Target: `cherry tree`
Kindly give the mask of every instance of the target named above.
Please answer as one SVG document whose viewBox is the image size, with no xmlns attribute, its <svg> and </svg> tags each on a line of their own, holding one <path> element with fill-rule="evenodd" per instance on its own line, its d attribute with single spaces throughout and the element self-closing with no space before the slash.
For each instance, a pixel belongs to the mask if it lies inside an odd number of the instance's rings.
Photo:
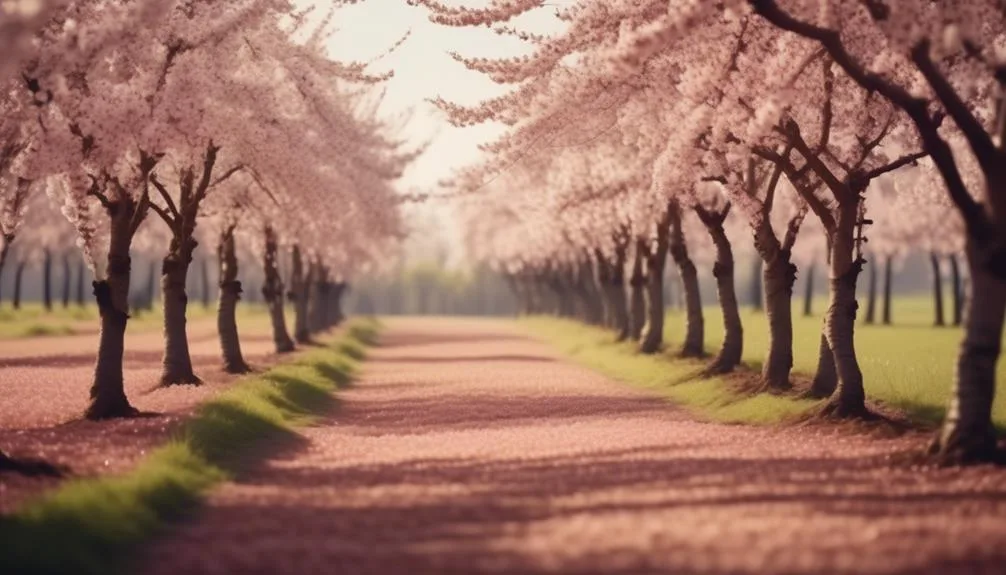
<svg viewBox="0 0 1006 575">
<path fill-rule="evenodd" d="M 1002 253 L 1006 195 L 1002 177 L 1001 118 L 1002 99 L 995 97 L 999 82 L 996 42 L 1004 30 L 1002 9 L 995 1 L 932 3 L 917 1 L 901 2 L 833 2 L 828 20 L 807 5 L 799 11 L 771 0 L 750 1 L 751 8 L 778 27 L 818 42 L 847 74 L 865 88 L 885 98 L 907 115 L 945 183 L 945 190 L 964 222 L 967 233 L 966 253 L 973 282 L 965 322 L 966 335 L 959 356 L 952 399 L 942 431 L 933 448 L 946 461 L 985 460 L 995 455 L 995 435 L 991 421 L 991 407 L 995 386 L 995 365 L 1001 346 L 1003 320 L 1006 316 L 1006 284 Z M 891 73 L 899 63 L 914 71 L 923 83 L 907 82 Z M 954 155 L 951 140 L 959 137 L 970 151 L 970 157 Z M 898 57 L 876 62 L 877 46 L 888 46 Z M 943 125 L 942 118 L 949 117 L 955 130 Z"/>
</svg>

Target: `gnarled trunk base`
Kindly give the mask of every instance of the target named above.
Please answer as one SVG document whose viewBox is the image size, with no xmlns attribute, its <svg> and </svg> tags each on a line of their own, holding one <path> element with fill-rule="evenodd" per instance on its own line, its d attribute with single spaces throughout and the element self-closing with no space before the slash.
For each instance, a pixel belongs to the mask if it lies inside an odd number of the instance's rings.
<svg viewBox="0 0 1006 575">
<path fill-rule="evenodd" d="M 967 299 L 964 317 L 965 337 L 960 345 L 951 400 L 944 424 L 931 450 L 942 463 L 961 464 L 985 462 L 1001 459 L 996 447 L 996 434 L 991 415 L 996 385 L 996 364 L 1001 351 L 1003 326 L 1006 319 L 1006 281 L 991 275 L 984 267 L 980 256 L 974 246 L 968 245 L 966 252 L 971 273 L 971 290 Z"/>
</svg>

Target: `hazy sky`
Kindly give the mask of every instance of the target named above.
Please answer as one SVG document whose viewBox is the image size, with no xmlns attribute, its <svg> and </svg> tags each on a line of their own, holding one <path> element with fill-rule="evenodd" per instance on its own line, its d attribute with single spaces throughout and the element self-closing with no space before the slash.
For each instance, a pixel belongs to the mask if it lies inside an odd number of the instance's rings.
<svg viewBox="0 0 1006 575">
<path fill-rule="evenodd" d="M 394 53 L 373 65 L 375 71 L 394 70 L 395 77 L 388 82 L 388 94 L 385 107 L 388 112 L 415 108 L 415 114 L 407 132 L 419 142 L 435 136 L 430 152 L 416 164 L 403 181 L 403 186 L 433 186 L 439 178 L 449 175 L 452 167 L 475 161 L 478 157 L 477 144 L 493 137 L 500 132 L 499 126 L 482 126 L 464 129 L 453 128 L 444 121 L 439 111 L 424 100 L 438 96 L 462 104 L 471 104 L 503 93 L 507 87 L 497 85 L 480 74 L 468 70 L 450 57 L 449 52 L 455 51 L 467 56 L 514 56 L 528 52 L 522 41 L 497 35 L 490 29 L 449 28 L 429 22 L 426 8 L 408 6 L 405 0 L 368 0 L 359 4 L 340 9 L 337 16 L 339 29 L 330 46 L 332 56 L 341 60 L 368 60 L 385 51 L 407 31 L 411 30 L 411 37 Z M 520 27 L 540 32 L 556 27 L 553 9 L 546 8 L 520 20 Z M 482 0 L 453 0 L 452 4 L 476 7 L 486 2 Z"/>
<path fill-rule="evenodd" d="M 476 161 L 479 157 L 478 144 L 492 139 L 503 130 L 496 124 L 462 129 L 451 127 L 436 108 L 425 100 L 439 96 L 459 104 L 473 104 L 505 92 L 509 87 L 497 85 L 479 73 L 469 71 L 449 55 L 452 50 L 466 56 L 490 57 L 515 56 L 528 52 L 527 46 L 519 40 L 498 35 L 490 29 L 449 28 L 429 22 L 426 8 L 409 6 L 405 0 L 367 0 L 360 4 L 340 9 L 337 16 L 339 30 L 329 47 L 332 56 L 337 59 L 367 61 L 384 52 L 411 29 L 411 36 L 396 52 L 373 65 L 373 71 L 394 70 L 395 77 L 387 83 L 388 92 L 383 111 L 390 114 L 414 108 L 412 119 L 403 135 L 418 143 L 432 139 L 428 152 L 411 167 L 401 181 L 401 188 L 406 191 L 413 187 L 435 190 L 437 181 L 451 175 L 453 169 Z M 457 244 L 457 231 L 449 220 L 449 211 L 435 204 L 423 209 L 427 218 L 413 217 L 410 222 L 415 229 L 433 227 L 446 234 L 445 241 Z M 559 23 L 553 15 L 557 1 L 553 0 L 548 6 L 515 22 L 520 28 L 540 33 L 558 29 Z M 475 7 L 484 4 L 484 0 L 452 0 L 451 4 Z M 439 221 L 433 225 L 421 225 L 429 216 Z M 557 0 L 565 5 L 572 0 Z"/>
</svg>

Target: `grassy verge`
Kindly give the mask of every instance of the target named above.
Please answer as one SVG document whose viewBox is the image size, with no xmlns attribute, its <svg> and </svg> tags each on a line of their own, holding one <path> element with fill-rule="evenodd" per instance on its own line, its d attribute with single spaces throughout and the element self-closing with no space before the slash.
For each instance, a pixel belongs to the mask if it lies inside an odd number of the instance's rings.
<svg viewBox="0 0 1006 575">
<path fill-rule="evenodd" d="M 73 481 L 10 516 L 0 518 L 0 573 L 36 574 L 49 573 L 109 573 L 123 568 L 131 547 L 157 533 L 175 519 L 191 511 L 210 487 L 237 472 L 240 462 L 246 462 L 252 448 L 267 440 L 297 437 L 294 427 L 305 425 L 334 404 L 333 390 L 348 383 L 366 345 L 375 341 L 377 326 L 373 321 L 354 320 L 343 336 L 328 346 L 306 352 L 295 361 L 250 378 L 200 407 L 178 437 L 154 452 L 124 476 Z"/>
<path fill-rule="evenodd" d="M 796 418 L 814 406 L 817 402 L 767 394 L 752 395 L 739 392 L 736 383 L 725 377 L 701 377 L 705 362 L 676 359 L 667 354 L 647 355 L 639 354 L 632 343 L 616 343 L 610 331 L 587 326 L 574 321 L 545 317 L 535 317 L 521 320 L 531 333 L 555 346 L 563 353 L 578 363 L 615 379 L 654 391 L 689 410 L 701 418 L 730 423 L 773 424 Z"/>
<path fill-rule="evenodd" d="M 901 297 L 894 301 L 894 326 L 856 324 L 857 354 L 868 398 L 898 410 L 914 421 L 926 425 L 936 424 L 943 419 L 951 388 L 956 357 L 962 334 L 960 328 L 932 326 L 932 303 L 926 297 Z M 798 415 L 813 407 L 813 402 L 769 395 L 752 396 L 738 392 L 727 378 L 698 379 L 703 363 L 678 360 L 667 353 L 653 358 L 637 354 L 631 344 L 613 344 L 611 332 L 585 327 L 577 323 L 549 318 L 532 318 L 524 321 L 532 332 L 554 344 L 577 361 L 617 379 L 654 388 L 674 400 L 695 410 L 698 415 L 721 421 L 753 423 L 773 423 Z M 817 315 L 803 316 L 799 301 L 794 305 L 794 375 L 810 378 L 816 370 L 822 317 L 826 302 L 816 301 Z M 764 313 L 744 308 L 741 314 L 744 327 L 743 363 L 758 371 L 768 351 L 768 324 Z M 715 305 L 704 309 L 706 350 L 711 353 L 717 350 L 723 338 L 722 315 Z M 685 319 L 682 311 L 672 310 L 666 316 L 664 338 L 669 353 L 678 349 L 685 336 Z M 993 419 L 1000 430 L 1006 430 L 1006 394 L 997 394 L 993 408 Z M 1006 360 L 998 364 L 998 380 L 1006 380 Z"/>
</svg>

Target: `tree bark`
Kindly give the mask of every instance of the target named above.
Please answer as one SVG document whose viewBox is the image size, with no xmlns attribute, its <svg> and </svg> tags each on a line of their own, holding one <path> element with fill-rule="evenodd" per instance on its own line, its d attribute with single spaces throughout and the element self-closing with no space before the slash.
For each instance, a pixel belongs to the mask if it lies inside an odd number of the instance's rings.
<svg viewBox="0 0 1006 575">
<path fill-rule="evenodd" d="M 187 236 L 172 240 L 168 255 L 162 260 L 161 285 L 163 300 L 163 331 L 165 339 L 165 350 L 160 381 L 162 385 L 190 384 L 197 385 L 203 382 L 194 374 L 187 339 L 187 295 L 186 291 L 187 273 L 196 241 Z"/>
<path fill-rule="evenodd" d="M 646 268 L 645 281 L 646 320 L 641 337 L 640 352 L 646 354 L 653 354 L 660 350 L 663 343 L 663 330 L 665 313 L 663 299 L 663 269 L 666 252 L 661 247 L 659 238 L 655 249 L 648 246 L 645 255 Z"/>
<path fill-rule="evenodd" d="M 313 279 L 309 286 L 310 292 L 308 306 L 308 328 L 311 334 L 316 334 L 326 329 L 325 321 L 328 298 L 327 269 L 318 261 L 310 263 L 310 269 L 309 274 Z"/>
<path fill-rule="evenodd" d="M 867 310 L 865 320 L 866 324 L 875 324 L 877 291 L 877 273 L 875 260 L 871 260 L 869 267 L 867 305 Z"/>
<path fill-rule="evenodd" d="M 883 297 L 883 307 L 882 320 L 884 325 L 892 325 L 892 297 L 893 263 L 893 256 L 888 256 L 885 261 Z"/>
<path fill-rule="evenodd" d="M 204 308 L 209 308 L 211 303 L 211 291 L 209 275 L 209 267 L 208 258 L 204 257 L 200 259 L 200 271 L 202 304 Z"/>
<path fill-rule="evenodd" d="M 646 309 L 644 289 L 646 281 L 643 271 L 643 265 L 645 248 L 644 241 L 640 239 L 636 242 L 633 258 L 633 267 L 630 279 L 631 293 L 630 298 L 629 337 L 634 341 L 640 341 L 646 320 Z"/>
<path fill-rule="evenodd" d="M 812 262 L 807 271 L 805 286 L 803 310 L 803 315 L 810 318 L 813 314 L 814 282 L 816 271 L 816 263 Z"/>
<path fill-rule="evenodd" d="M 145 287 L 144 288 L 144 297 L 143 301 L 146 310 L 153 310 L 157 281 L 156 282 L 157 272 L 157 262 L 152 260 L 149 264 L 148 269 L 148 275 Z"/>
<path fill-rule="evenodd" d="M 19 261 L 15 270 L 13 297 L 13 307 L 16 311 L 21 308 L 22 282 L 24 273 L 27 263 L 26 261 Z"/>
<path fill-rule="evenodd" d="M 131 406 L 125 394 L 123 371 L 124 339 L 129 313 L 128 303 L 131 263 L 129 253 L 133 234 L 132 223 L 135 208 L 130 200 L 115 202 L 108 210 L 110 221 L 109 249 L 107 256 L 107 276 L 105 280 L 93 282 L 93 291 L 99 309 L 101 324 L 97 357 L 90 394 L 90 400 L 85 415 L 88 419 L 96 420 L 136 415 L 137 410 Z"/>
<path fill-rule="evenodd" d="M 345 295 L 349 290 L 348 284 L 344 282 L 337 282 L 333 284 L 332 313 L 332 326 L 338 326 L 346 319 L 343 311 L 343 299 Z"/>
<path fill-rule="evenodd" d="M 311 342 L 308 320 L 308 312 L 309 286 L 313 280 L 309 269 L 306 275 L 305 273 L 302 255 L 299 246 L 295 245 L 292 250 L 291 290 L 290 297 L 294 302 L 295 316 L 294 337 L 297 343 L 307 343 Z"/>
<path fill-rule="evenodd" d="M 791 263 L 789 251 L 782 250 L 778 246 L 774 251 L 765 253 L 770 257 L 763 267 L 765 294 L 765 308 L 770 334 L 768 353 L 762 369 L 762 377 L 766 390 L 783 390 L 791 388 L 790 378 L 793 362 L 792 295 L 796 279 L 797 267 Z"/>
<path fill-rule="evenodd" d="M 77 267 L 76 299 L 77 306 L 83 307 L 86 304 L 85 291 L 85 276 L 87 267 L 85 261 L 81 259 Z"/>
<path fill-rule="evenodd" d="M 933 286 L 934 308 L 935 315 L 934 320 L 934 325 L 938 327 L 946 326 L 943 301 L 942 276 L 939 263 L 939 258 L 935 252 L 930 252 L 930 260 L 933 277 Z"/>
<path fill-rule="evenodd" d="M 808 392 L 808 396 L 814 398 L 827 398 L 834 394 L 838 384 L 838 376 L 835 365 L 833 353 L 828 343 L 824 325 L 823 324 L 819 345 L 819 350 L 818 363 L 812 384 Z"/>
<path fill-rule="evenodd" d="M 763 287 L 762 283 L 763 271 L 763 262 L 759 257 L 753 260 L 754 264 L 754 268 L 752 273 L 750 286 L 752 307 L 755 311 L 761 311 L 763 308 Z"/>
<path fill-rule="evenodd" d="M 1003 325 L 1006 318 L 1006 281 L 991 274 L 985 267 L 982 256 L 969 237 L 966 250 L 967 262 L 971 271 L 971 287 L 964 316 L 965 335 L 959 350 L 951 400 L 944 423 L 934 448 L 941 460 L 952 463 L 967 463 L 993 460 L 996 456 L 996 432 L 991 417 L 996 381 L 996 363 L 1001 352 Z"/>
<path fill-rule="evenodd" d="M 594 285 L 598 293 L 601 306 L 601 325 L 607 328 L 615 328 L 615 314 L 610 287 L 611 281 L 611 267 L 609 262 L 604 253 L 599 249 L 594 250 L 595 259 L 594 268 L 595 274 L 592 276 L 594 280 Z"/>
<path fill-rule="evenodd" d="M 734 279 L 734 262 L 731 245 L 723 227 L 723 222 L 727 214 L 726 210 L 721 214 L 712 214 L 699 207 L 695 208 L 715 245 L 716 258 L 713 268 L 713 274 L 716 280 L 717 292 L 724 323 L 724 340 L 720 351 L 709 367 L 709 373 L 729 373 L 740 363 L 743 351 L 743 328 L 739 312 Z"/>
<path fill-rule="evenodd" d="M 274 345 L 277 353 L 290 353 L 296 348 L 288 332 L 285 320 L 284 307 L 284 288 L 278 265 L 278 243 L 275 232 L 271 227 L 265 227 L 265 251 L 263 264 L 264 278 L 262 293 L 268 307 L 273 334 Z"/>
<path fill-rule="evenodd" d="M 72 273 L 72 267 L 70 261 L 70 257 L 69 253 L 64 253 L 62 257 L 62 278 L 63 282 L 62 289 L 62 298 L 61 302 L 64 309 L 69 308 L 71 297 Z"/>
<path fill-rule="evenodd" d="M 831 349 L 838 378 L 838 383 L 823 413 L 837 418 L 867 416 L 863 378 L 856 355 L 854 333 L 857 310 L 856 289 L 857 278 L 862 269 L 863 260 L 856 256 L 856 230 L 859 219 L 859 201 L 839 204 L 830 248 L 831 271 L 829 307 L 825 319 L 825 333 L 828 345 Z"/>
<path fill-rule="evenodd" d="M 52 256 L 50 250 L 47 248 L 43 250 L 43 271 L 42 275 L 43 301 L 44 308 L 47 312 L 51 312 L 53 308 L 52 281 Z"/>
<path fill-rule="evenodd" d="M 625 341 L 629 336 L 630 328 L 629 323 L 628 300 L 625 286 L 626 246 L 623 244 L 616 247 L 614 261 L 611 274 L 611 296 L 614 313 L 615 327 L 617 331 L 617 341 Z"/>
<path fill-rule="evenodd" d="M 242 290 L 241 283 L 238 279 L 238 264 L 235 245 L 234 228 L 223 230 L 218 248 L 219 274 L 219 293 L 217 317 L 218 336 L 221 346 L 224 372 L 235 374 L 243 374 L 251 371 L 242 354 L 239 335 L 236 323 L 236 309 Z"/>
<path fill-rule="evenodd" d="M 671 219 L 671 233 L 669 245 L 669 251 L 678 268 L 684 294 L 686 307 L 686 337 L 680 355 L 684 357 L 700 357 L 704 355 L 704 321 L 697 272 L 696 268 L 689 256 L 681 223 L 681 215 L 678 209 L 674 209 Z"/>
<path fill-rule="evenodd" d="M 14 239 L 14 235 L 6 235 L 0 239 L 3 243 L 2 247 L 0 247 L 0 303 L 2 303 L 2 294 L 3 274 L 9 254 L 11 244 Z"/>
<path fill-rule="evenodd" d="M 964 307 L 964 296 L 962 287 L 960 270 L 958 260 L 956 254 L 951 254 L 949 258 L 951 270 L 952 284 L 953 308 L 953 326 L 960 326 L 962 323 L 962 315 Z"/>
</svg>

